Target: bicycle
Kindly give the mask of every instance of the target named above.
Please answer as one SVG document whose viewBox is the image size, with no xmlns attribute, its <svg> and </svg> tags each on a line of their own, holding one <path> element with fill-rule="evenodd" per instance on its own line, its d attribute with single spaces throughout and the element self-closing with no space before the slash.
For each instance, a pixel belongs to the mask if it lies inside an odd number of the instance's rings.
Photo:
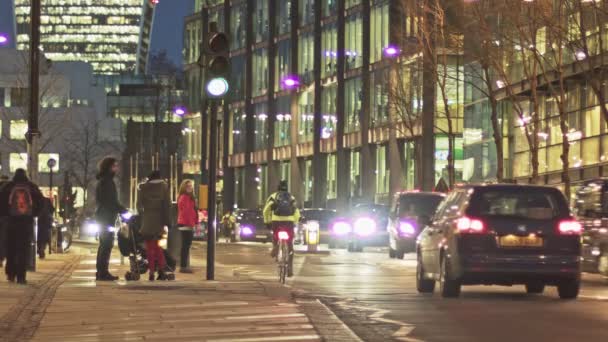
<svg viewBox="0 0 608 342">
<path fill-rule="evenodd" d="M 280 283 L 285 284 L 287 275 L 291 266 L 290 264 L 291 258 L 289 245 L 290 237 L 288 231 L 279 230 L 278 235 L 279 245 L 277 257 L 278 270 L 279 280 Z"/>
</svg>

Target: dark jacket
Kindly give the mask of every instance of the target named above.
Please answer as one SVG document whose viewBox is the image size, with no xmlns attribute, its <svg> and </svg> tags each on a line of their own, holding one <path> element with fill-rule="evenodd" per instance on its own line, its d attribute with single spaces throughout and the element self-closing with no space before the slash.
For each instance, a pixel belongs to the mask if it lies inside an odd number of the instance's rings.
<svg viewBox="0 0 608 342">
<path fill-rule="evenodd" d="M 53 206 L 52 201 L 48 198 L 44 196 L 42 208 L 38 216 L 38 224 L 39 230 L 44 229 L 50 230 L 52 226 L 53 218 L 53 214 L 55 209 Z"/>
<path fill-rule="evenodd" d="M 140 231 L 145 240 L 158 239 L 162 236 L 164 230 L 164 226 L 170 226 L 170 210 L 171 206 L 169 190 L 167 183 L 161 180 L 152 180 L 140 185 L 137 204 L 138 212 L 142 219 L 141 222 L 142 226 Z"/>
<path fill-rule="evenodd" d="M 21 184 L 25 183 L 30 187 L 30 191 L 32 199 L 32 208 L 33 214 L 31 218 L 38 216 L 42 208 L 43 204 L 43 196 L 41 192 L 37 186 L 33 183 L 29 181 L 19 182 L 21 181 L 12 181 L 5 184 L 0 190 L 0 216 L 9 216 L 9 198 L 12 190 L 16 184 Z"/>
<path fill-rule="evenodd" d="M 95 217 L 97 222 L 101 226 L 102 230 L 115 225 L 116 219 L 119 214 L 127 211 L 125 207 L 119 202 L 116 186 L 111 175 L 105 175 L 101 176 L 98 176 L 98 181 L 95 192 L 96 205 L 97 205 Z"/>
</svg>

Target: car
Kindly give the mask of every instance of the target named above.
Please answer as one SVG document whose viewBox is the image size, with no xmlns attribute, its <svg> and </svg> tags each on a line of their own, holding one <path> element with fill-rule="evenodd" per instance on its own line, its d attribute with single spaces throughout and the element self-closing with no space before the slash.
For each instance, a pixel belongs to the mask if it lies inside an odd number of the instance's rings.
<svg viewBox="0 0 608 342">
<path fill-rule="evenodd" d="M 301 218 L 299 223 L 297 226 L 297 233 L 296 231 L 297 240 L 303 244 L 307 244 L 305 230 L 307 224 L 314 221 L 319 224 L 320 239 L 320 243 L 328 243 L 330 238 L 329 234 L 330 226 L 337 216 L 337 212 L 335 210 L 327 209 L 310 209 L 309 208 L 300 210 Z"/>
<path fill-rule="evenodd" d="M 462 285 L 525 285 L 527 292 L 531 294 L 542 293 L 546 285 L 557 286 L 559 296 L 563 299 L 577 298 L 580 288 L 581 266 L 581 238 L 582 226 L 572 215 L 566 197 L 556 188 L 530 185 L 496 184 L 458 187 L 452 191 L 440 205 L 430 224 L 420 234 L 417 243 L 417 259 L 416 282 L 417 290 L 422 293 L 432 293 L 438 281 L 442 297 L 456 297 L 460 295 Z"/>
<path fill-rule="evenodd" d="M 429 222 L 441 202 L 445 197 L 444 193 L 430 192 L 407 191 L 395 194 L 389 216 L 387 229 L 389 237 L 389 257 L 394 258 L 403 259 L 405 253 L 411 253 L 415 251 L 416 245 L 416 239 L 421 231 Z"/>
<path fill-rule="evenodd" d="M 338 215 L 331 226 L 331 234 L 329 244 L 330 248 L 346 246 L 348 252 L 361 252 L 365 246 L 386 246 L 388 242 L 388 235 L 386 229 L 388 220 L 389 206 L 378 204 L 358 204 L 353 207 L 347 215 Z"/>
<path fill-rule="evenodd" d="M 236 232 L 241 241 L 265 242 L 264 243 L 272 241 L 272 233 L 270 229 L 268 229 L 264 223 L 262 211 L 258 209 L 239 209 L 235 211 L 236 223 Z"/>
<path fill-rule="evenodd" d="M 574 209 L 579 221 L 583 226 L 582 249 L 582 267 L 584 272 L 595 273 L 603 276 L 608 277 L 608 179 L 603 178 L 586 181 L 576 192 Z"/>
</svg>

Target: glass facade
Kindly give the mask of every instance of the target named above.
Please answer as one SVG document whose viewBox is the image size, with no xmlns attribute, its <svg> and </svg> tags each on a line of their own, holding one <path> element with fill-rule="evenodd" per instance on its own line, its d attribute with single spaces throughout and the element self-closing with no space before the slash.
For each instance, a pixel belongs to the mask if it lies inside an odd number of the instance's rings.
<svg viewBox="0 0 608 342">
<path fill-rule="evenodd" d="M 274 86 L 275 92 L 281 90 L 281 81 L 287 76 L 291 74 L 290 70 L 291 60 L 291 41 L 287 39 L 287 40 L 278 41 L 277 45 L 275 67 L 275 82 Z"/>
<path fill-rule="evenodd" d="M 321 139 L 328 139 L 335 136 L 336 132 L 337 117 L 336 110 L 336 100 L 335 102 L 337 88 L 337 84 L 334 84 L 323 87 L 322 91 L 321 106 L 322 110 L 321 114 L 322 116 Z"/>
<path fill-rule="evenodd" d="M 277 5 L 276 14 L 276 27 L 275 29 L 278 36 L 280 36 L 290 32 L 291 30 L 292 0 L 283 0 L 281 1 L 276 1 L 276 7 Z"/>
<path fill-rule="evenodd" d="M 305 142 L 312 141 L 313 137 L 314 105 L 314 90 L 307 90 L 299 95 L 298 106 L 298 114 L 299 118 L 298 123 L 298 142 Z"/>
<path fill-rule="evenodd" d="M 268 11 L 268 6 L 269 2 L 265 0 L 254 0 L 253 19 L 254 42 L 259 42 L 264 41 L 268 39 L 269 28 Z"/>
<path fill-rule="evenodd" d="M 254 97 L 266 94 L 268 89 L 268 54 L 267 49 L 262 48 L 254 51 L 252 58 L 253 70 L 255 70 L 252 76 L 252 95 Z"/>
<path fill-rule="evenodd" d="M 41 27 L 41 48 L 48 59 L 56 61 L 84 61 L 91 64 L 95 74 L 115 74 L 145 71 L 148 55 L 154 6 L 151 2 L 139 0 L 106 0 L 94 3 L 81 1 L 45 0 L 42 4 Z M 30 0 L 14 0 L 17 32 L 17 49 L 26 51 L 29 47 Z"/>
<path fill-rule="evenodd" d="M 345 58 L 346 70 L 358 68 L 362 66 L 363 60 L 363 34 L 362 32 L 363 28 L 362 15 L 360 12 L 351 15 L 346 18 L 345 37 Z"/>
<path fill-rule="evenodd" d="M 266 102 L 262 102 L 254 105 L 255 135 L 255 150 L 263 150 L 267 148 L 268 140 L 268 107 Z"/>
<path fill-rule="evenodd" d="M 346 80 L 345 85 L 345 117 L 346 121 L 345 126 L 346 132 L 354 132 L 360 130 L 360 117 L 362 106 L 362 97 L 363 95 L 362 82 L 360 77 L 357 77 Z"/>
<path fill-rule="evenodd" d="M 338 47 L 337 49 L 337 26 L 336 22 L 332 22 L 323 26 L 321 47 L 322 51 L 321 58 L 322 58 L 321 67 L 321 77 L 323 78 L 335 76 L 337 72 Z"/>
<path fill-rule="evenodd" d="M 291 96 L 284 96 L 276 99 L 275 103 L 276 113 L 276 119 L 274 125 L 274 147 L 286 146 L 291 144 L 291 124 L 292 120 L 291 109 Z"/>
</svg>

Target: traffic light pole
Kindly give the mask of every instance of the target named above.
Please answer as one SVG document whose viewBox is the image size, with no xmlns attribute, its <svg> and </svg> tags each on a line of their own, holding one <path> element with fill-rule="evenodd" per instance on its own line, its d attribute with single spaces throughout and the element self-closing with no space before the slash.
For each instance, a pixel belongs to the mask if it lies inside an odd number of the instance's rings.
<svg viewBox="0 0 608 342">
<path fill-rule="evenodd" d="M 216 208 L 217 202 L 216 188 L 217 174 L 217 149 L 218 129 L 217 114 L 218 100 L 210 100 L 210 115 L 209 146 L 209 178 L 208 205 L 208 223 L 207 246 L 207 280 L 214 280 L 215 262 L 216 228 L 216 217 L 217 212 Z"/>
</svg>

